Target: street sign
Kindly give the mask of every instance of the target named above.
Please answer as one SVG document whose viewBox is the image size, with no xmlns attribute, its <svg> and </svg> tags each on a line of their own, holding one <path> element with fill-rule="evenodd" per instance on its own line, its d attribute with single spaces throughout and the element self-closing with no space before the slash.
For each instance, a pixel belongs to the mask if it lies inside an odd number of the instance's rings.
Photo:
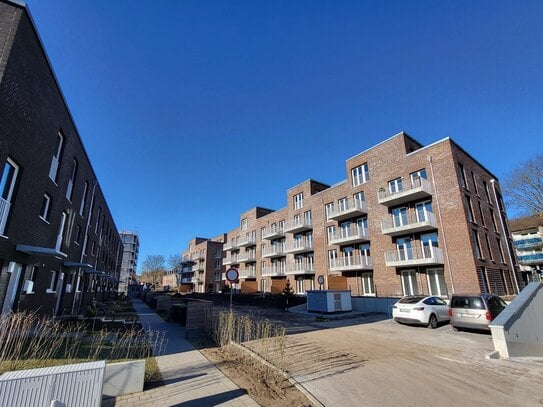
<svg viewBox="0 0 543 407">
<path fill-rule="evenodd" d="M 319 275 L 317 280 L 318 280 L 319 285 L 323 285 L 325 280 L 323 275 Z"/>
<path fill-rule="evenodd" d="M 239 276 L 238 270 L 235 269 L 235 268 L 231 268 L 226 271 L 226 278 L 228 281 L 233 283 L 234 282 L 238 280 Z"/>
</svg>

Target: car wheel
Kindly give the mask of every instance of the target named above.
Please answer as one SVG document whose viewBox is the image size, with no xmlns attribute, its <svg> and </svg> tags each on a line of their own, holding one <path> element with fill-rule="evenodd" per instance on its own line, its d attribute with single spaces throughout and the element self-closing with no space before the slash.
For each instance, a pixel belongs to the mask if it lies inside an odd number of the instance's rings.
<svg viewBox="0 0 543 407">
<path fill-rule="evenodd" d="M 437 328 L 438 324 L 438 322 L 437 318 L 435 314 L 431 314 L 430 319 L 429 317 L 428 327 L 432 329 L 433 329 Z"/>
</svg>

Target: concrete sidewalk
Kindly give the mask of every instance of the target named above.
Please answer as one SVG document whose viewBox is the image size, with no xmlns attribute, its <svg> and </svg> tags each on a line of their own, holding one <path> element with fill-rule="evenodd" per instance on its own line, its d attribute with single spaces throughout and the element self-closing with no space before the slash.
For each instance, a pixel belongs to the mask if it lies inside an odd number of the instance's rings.
<svg viewBox="0 0 543 407">
<path fill-rule="evenodd" d="M 176 323 L 167 323 L 143 302 L 138 299 L 132 299 L 134 307 L 144 328 L 166 332 L 167 342 L 162 355 L 157 357 L 157 362 L 165 385 L 137 393 L 123 396 L 112 399 L 107 399 L 102 402 L 102 407 L 121 406 L 128 406 L 132 407 L 141 406 L 166 407 L 172 406 L 185 407 L 208 406 L 224 406 L 239 407 L 258 406 L 258 404 L 247 395 L 245 390 L 241 389 L 222 373 L 185 339 L 185 329 Z"/>
</svg>

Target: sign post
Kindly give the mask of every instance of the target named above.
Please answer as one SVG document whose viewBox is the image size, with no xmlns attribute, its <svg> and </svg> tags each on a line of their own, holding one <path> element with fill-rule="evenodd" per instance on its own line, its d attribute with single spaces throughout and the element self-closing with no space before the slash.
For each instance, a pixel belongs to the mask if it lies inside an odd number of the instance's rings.
<svg viewBox="0 0 543 407">
<path fill-rule="evenodd" d="M 230 311 L 232 308 L 232 303 L 233 287 L 233 283 L 238 280 L 239 276 L 238 270 L 234 268 L 231 268 L 226 271 L 226 278 L 230 283 Z"/>
<path fill-rule="evenodd" d="M 320 287 L 320 289 L 321 291 L 324 283 L 324 277 L 323 275 L 319 275 L 317 279 L 318 282 Z"/>
</svg>

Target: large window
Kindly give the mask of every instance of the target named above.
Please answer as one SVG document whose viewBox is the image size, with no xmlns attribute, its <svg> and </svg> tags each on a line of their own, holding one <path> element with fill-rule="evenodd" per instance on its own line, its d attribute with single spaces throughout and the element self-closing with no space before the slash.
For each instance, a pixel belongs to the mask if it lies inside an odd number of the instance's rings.
<svg viewBox="0 0 543 407">
<path fill-rule="evenodd" d="M 413 186 L 420 186 L 421 182 L 420 178 L 427 179 L 427 174 L 425 169 L 421 169 L 410 174 L 411 182 Z"/>
<path fill-rule="evenodd" d="M 353 186 L 357 186 L 363 183 L 368 182 L 369 178 L 368 164 L 366 163 L 352 169 L 352 184 Z"/>
<path fill-rule="evenodd" d="M 49 285 L 48 289 L 45 291 L 48 293 L 55 293 L 56 291 L 56 287 L 58 272 L 54 270 L 51 270 L 50 284 Z"/>
<path fill-rule="evenodd" d="M 438 248 L 438 238 L 437 233 L 433 233 L 425 234 L 421 235 L 420 239 L 422 244 L 423 254 L 422 252 L 424 258 L 433 258 L 435 255 L 435 249 Z"/>
<path fill-rule="evenodd" d="M 300 209 L 303 208 L 303 193 L 299 193 L 299 194 L 294 195 L 293 199 L 294 201 L 294 210 Z"/>
<path fill-rule="evenodd" d="M 429 221 L 432 213 L 433 213 L 433 209 L 432 206 L 431 201 L 424 201 L 426 202 L 418 203 L 417 202 L 416 207 L 417 221 L 420 222 Z"/>
<path fill-rule="evenodd" d="M 392 209 L 392 214 L 394 225 L 394 227 L 398 227 L 402 226 L 407 225 L 408 221 L 407 216 L 407 208 L 405 207 L 398 207 L 400 208 L 396 208 Z"/>
<path fill-rule="evenodd" d="M 373 296 L 375 295 L 375 291 L 373 277 L 373 273 L 363 273 L 362 276 L 362 281 L 363 295 L 369 295 Z"/>
<path fill-rule="evenodd" d="M 57 251 L 61 251 L 64 238 L 67 221 L 68 216 L 66 212 L 62 212 L 60 224 L 59 225 L 59 229 L 56 244 L 56 249 Z"/>
<path fill-rule="evenodd" d="M 396 242 L 398 254 L 398 259 L 401 261 L 409 260 L 413 259 L 413 255 L 412 242 L 410 237 L 401 237 L 403 238 L 398 238 Z"/>
<path fill-rule="evenodd" d="M 467 184 L 466 179 L 464 166 L 460 163 L 459 162 L 460 178 L 460 182 L 462 187 L 467 188 Z"/>
<path fill-rule="evenodd" d="M 329 220 L 331 215 L 333 214 L 334 210 L 334 203 L 332 202 L 325 205 L 326 212 L 326 220 Z"/>
<path fill-rule="evenodd" d="M 472 204 L 471 199 L 467 194 L 466 196 L 467 205 L 468 213 L 468 220 L 473 223 L 475 223 L 475 221 Z"/>
<path fill-rule="evenodd" d="M 78 160 L 74 159 L 72 165 L 72 169 L 71 173 L 70 178 L 68 182 L 66 193 L 66 197 L 71 203 L 73 193 L 73 189 L 75 182 L 77 173 L 78 165 L 77 161 Z"/>
<path fill-rule="evenodd" d="M 3 170 L 0 182 L 0 235 L 4 234 L 6 224 L 11 205 L 17 178 L 19 170 L 19 166 L 15 164 L 15 162 L 8 158 Z"/>
<path fill-rule="evenodd" d="M 61 155 L 64 142 L 64 138 L 60 130 L 57 134 L 57 142 L 53 157 L 52 158 L 49 173 L 49 177 L 52 181 L 56 183 L 56 182 Z"/>
<path fill-rule="evenodd" d="M 478 234 L 476 230 L 472 230 L 472 235 L 475 253 L 476 257 L 478 258 L 482 258 L 482 255 L 480 245 L 479 238 Z"/>
<path fill-rule="evenodd" d="M 403 191 L 403 180 L 401 177 L 393 180 L 389 181 L 388 185 L 389 187 L 389 191 L 392 195 L 393 194 Z"/>
<path fill-rule="evenodd" d="M 241 230 L 244 231 L 247 229 L 247 219 L 245 218 L 241 220 Z"/>
<path fill-rule="evenodd" d="M 428 286 L 429 286 L 430 294 L 438 296 L 443 297 L 448 295 L 444 275 L 443 269 L 439 268 L 437 269 L 431 269 L 427 270 Z"/>
<path fill-rule="evenodd" d="M 365 201 L 365 197 L 364 192 L 359 192 L 354 194 L 353 195 L 354 203 L 356 208 L 362 208 L 363 205 Z"/>
<path fill-rule="evenodd" d="M 404 295 L 418 295 L 419 293 L 416 271 L 410 270 L 408 271 L 401 271 L 401 278 Z"/>
<path fill-rule="evenodd" d="M 335 232 L 335 226 L 330 226 L 326 228 L 328 229 L 327 230 L 328 244 L 331 244 L 331 242 L 334 238 Z"/>
<path fill-rule="evenodd" d="M 49 195 L 48 194 L 44 194 L 40 211 L 39 217 L 43 220 L 47 222 L 49 222 L 51 203 L 51 199 Z"/>
</svg>

